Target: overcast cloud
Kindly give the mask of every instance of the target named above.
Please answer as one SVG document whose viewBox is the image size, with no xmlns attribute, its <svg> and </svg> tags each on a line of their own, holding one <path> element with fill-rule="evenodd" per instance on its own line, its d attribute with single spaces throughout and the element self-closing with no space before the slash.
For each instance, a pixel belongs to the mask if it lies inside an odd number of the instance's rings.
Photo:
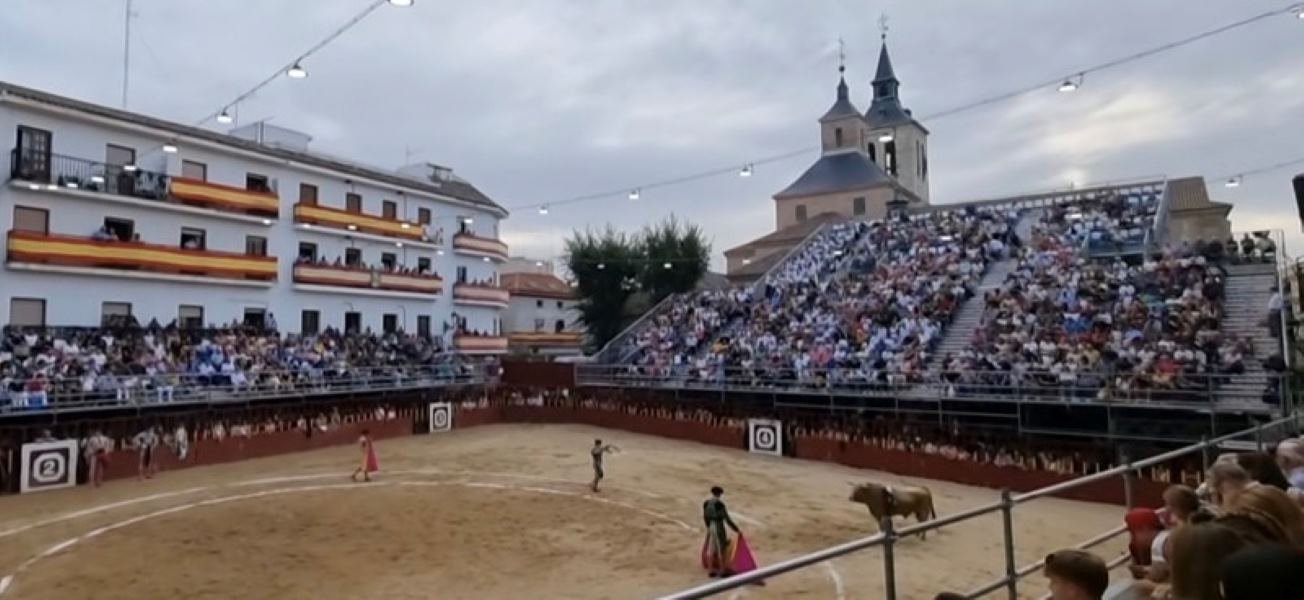
<svg viewBox="0 0 1304 600">
<path fill-rule="evenodd" d="M 1284 5 L 1283 1 L 1194 2 L 1170 0 L 1010 0 L 1006 1 L 712 0 L 419 0 L 413 9 L 385 7 L 307 62 L 308 80 L 279 80 L 239 109 L 242 122 L 264 118 L 314 135 L 314 148 L 384 167 L 398 167 L 409 147 L 417 159 L 448 165 L 505 206 L 546 202 L 734 164 L 819 143 L 816 120 L 834 100 L 837 37 L 847 40 L 849 82 L 856 105 L 867 107 L 881 11 L 890 14 L 889 44 L 907 108 L 922 116 Z M 1216 177 L 1304 155 L 1304 21 L 1284 16 L 1094 76 L 1074 95 L 1047 91 L 960 115 L 929 121 L 933 200 L 942 203 L 1149 175 Z M 369 1 L 135 0 L 130 109 L 186 123 L 211 112 L 341 24 Z M 761 167 L 748 179 L 725 177 L 647 192 L 638 202 L 615 198 L 555 208 L 548 216 L 517 210 L 502 228 L 513 253 L 542 258 L 560 254 L 563 237 L 573 229 L 607 224 L 632 230 L 672 212 L 701 224 L 713 241 L 713 264 L 722 265 L 721 251 L 773 230 L 772 195 L 800 174 L 813 154 Z M 122 0 L 0 0 L 0 79 L 109 105 L 120 104 Z M 1213 199 L 1234 203 L 1233 228 L 1282 228 L 1295 255 L 1304 248 L 1289 182 L 1302 165 L 1249 179 L 1237 190 L 1210 181 Z"/>
</svg>

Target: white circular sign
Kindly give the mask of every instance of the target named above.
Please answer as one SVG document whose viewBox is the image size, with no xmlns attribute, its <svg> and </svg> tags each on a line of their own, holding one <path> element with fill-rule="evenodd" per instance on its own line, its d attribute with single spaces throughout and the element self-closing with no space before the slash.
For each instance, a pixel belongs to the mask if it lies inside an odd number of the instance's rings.
<svg viewBox="0 0 1304 600">
<path fill-rule="evenodd" d="M 34 455 L 31 459 L 31 477 L 34 482 L 41 484 L 49 484 L 62 483 L 65 479 L 67 472 L 67 458 L 62 451 L 52 451 Z"/>
<path fill-rule="evenodd" d="M 772 427 L 764 426 L 755 427 L 753 445 L 759 450 L 776 450 L 776 432 Z"/>
<path fill-rule="evenodd" d="M 449 427 L 449 416 L 447 408 L 438 408 L 433 411 L 432 419 L 432 423 L 435 428 L 442 429 Z"/>
</svg>

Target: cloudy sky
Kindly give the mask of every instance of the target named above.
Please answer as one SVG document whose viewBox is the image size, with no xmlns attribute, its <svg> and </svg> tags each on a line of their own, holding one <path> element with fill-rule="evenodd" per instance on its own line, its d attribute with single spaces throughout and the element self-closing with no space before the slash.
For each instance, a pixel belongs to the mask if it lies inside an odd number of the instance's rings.
<svg viewBox="0 0 1304 600">
<path fill-rule="evenodd" d="M 867 108 L 881 12 L 889 14 L 889 44 L 907 106 L 921 117 L 1289 4 L 1283 0 L 1200 2 L 1169 0 L 946 0 L 865 2 L 860 0 L 418 0 L 414 8 L 385 7 L 307 62 L 308 80 L 279 80 L 240 107 L 241 120 L 265 119 L 313 134 L 315 148 L 380 166 L 397 168 L 408 157 L 449 165 L 507 207 L 547 202 L 733 165 L 819 143 L 816 119 L 833 102 L 839 36 L 846 40 L 849 80 L 856 105 Z M 933 202 L 943 203 L 1150 175 L 1219 177 L 1304 156 L 1304 21 L 1282 16 L 1087 78 L 1085 86 L 1073 95 L 1047 90 L 959 115 L 929 121 Z M 310 46 L 370 1 L 135 0 L 130 109 L 184 122 L 204 116 Z M 563 236 L 577 228 L 610 224 L 629 231 L 672 213 L 701 224 L 713 241 L 715 266 L 722 265 L 721 251 L 773 230 L 772 196 L 814 160 L 813 153 L 762 167 L 749 180 L 730 176 L 647 192 L 637 203 L 619 196 L 538 212 L 518 209 L 502 229 L 514 252 L 539 258 L 560 254 Z M 122 0 L 1 0 L 0 79 L 114 106 L 121 101 Z M 1282 228 L 1295 255 L 1304 251 L 1289 180 L 1304 164 L 1247 179 L 1237 190 L 1210 181 L 1214 199 L 1234 203 L 1233 228 Z"/>
</svg>

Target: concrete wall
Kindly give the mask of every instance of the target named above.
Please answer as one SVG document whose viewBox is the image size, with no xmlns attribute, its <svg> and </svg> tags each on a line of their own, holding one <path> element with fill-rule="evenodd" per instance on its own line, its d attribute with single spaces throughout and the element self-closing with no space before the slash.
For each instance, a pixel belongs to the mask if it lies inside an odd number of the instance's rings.
<svg viewBox="0 0 1304 600">
<path fill-rule="evenodd" d="M 835 213 L 850 217 L 869 219 L 883 219 L 886 215 L 886 204 L 894 197 L 893 190 L 889 187 L 885 186 L 849 192 L 845 192 L 800 198 L 787 198 L 776 201 L 776 229 L 780 230 L 801 222 L 797 217 L 797 207 L 805 206 L 807 220 L 821 213 Z M 861 215 L 854 215 L 854 200 L 857 196 L 865 198 L 865 213 Z"/>
</svg>

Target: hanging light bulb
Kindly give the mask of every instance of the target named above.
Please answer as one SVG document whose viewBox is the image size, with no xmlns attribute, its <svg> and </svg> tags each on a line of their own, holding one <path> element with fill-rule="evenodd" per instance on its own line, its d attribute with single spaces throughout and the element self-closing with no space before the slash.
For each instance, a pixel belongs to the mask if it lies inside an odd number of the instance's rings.
<svg viewBox="0 0 1304 600">
<path fill-rule="evenodd" d="M 545 215 L 549 214 L 549 207 L 546 205 L 544 205 L 539 207 L 538 211 L 540 215 Z"/>
<path fill-rule="evenodd" d="M 536 261 L 535 263 L 536 267 L 543 267 L 544 265 L 543 261 Z"/>
<path fill-rule="evenodd" d="M 224 124 L 229 124 L 233 122 L 233 119 L 227 108 L 224 108 L 216 117 L 217 122 Z"/>
<path fill-rule="evenodd" d="M 388 3 L 393 6 L 400 7 L 410 7 L 414 5 L 414 0 L 388 0 Z"/>
<path fill-rule="evenodd" d="M 893 133 L 889 132 L 885 132 L 878 137 L 878 141 L 882 143 L 887 143 L 893 141 L 894 137 Z"/>
<path fill-rule="evenodd" d="M 664 262 L 666 263 L 663 263 L 663 268 L 668 270 L 672 268 L 672 263 L 668 262 Z"/>
<path fill-rule="evenodd" d="M 1084 76 L 1083 74 L 1079 74 L 1074 77 L 1067 78 L 1057 87 L 1058 91 L 1068 93 L 1076 90 L 1081 86 Z"/>
<path fill-rule="evenodd" d="M 605 268 L 605 263 L 598 263 L 597 265 L 597 269 L 600 270 L 604 270 Z"/>
<path fill-rule="evenodd" d="M 170 142 L 166 143 L 162 146 L 162 151 L 165 153 L 174 154 L 179 151 L 178 147 Z"/>
<path fill-rule="evenodd" d="M 749 164 L 743 166 L 739 173 L 739 177 L 749 177 L 753 175 L 753 165 L 749 163 Z"/>
<path fill-rule="evenodd" d="M 301 65 L 299 61 L 296 61 L 286 72 L 287 76 L 293 79 L 302 79 L 307 77 L 308 75 L 307 71 Z"/>
<path fill-rule="evenodd" d="M 1304 20 L 1304 4 L 1300 4 L 1302 5 L 1297 5 L 1291 9 L 1295 15 L 1297 19 Z"/>
<path fill-rule="evenodd" d="M 641 188 L 635 188 L 629 192 L 628 196 L 630 200 L 638 200 L 641 195 Z"/>
<path fill-rule="evenodd" d="M 1240 176 L 1235 176 L 1228 179 L 1225 184 L 1225 187 L 1230 188 L 1235 188 L 1240 186 L 1242 177 Z"/>
</svg>

